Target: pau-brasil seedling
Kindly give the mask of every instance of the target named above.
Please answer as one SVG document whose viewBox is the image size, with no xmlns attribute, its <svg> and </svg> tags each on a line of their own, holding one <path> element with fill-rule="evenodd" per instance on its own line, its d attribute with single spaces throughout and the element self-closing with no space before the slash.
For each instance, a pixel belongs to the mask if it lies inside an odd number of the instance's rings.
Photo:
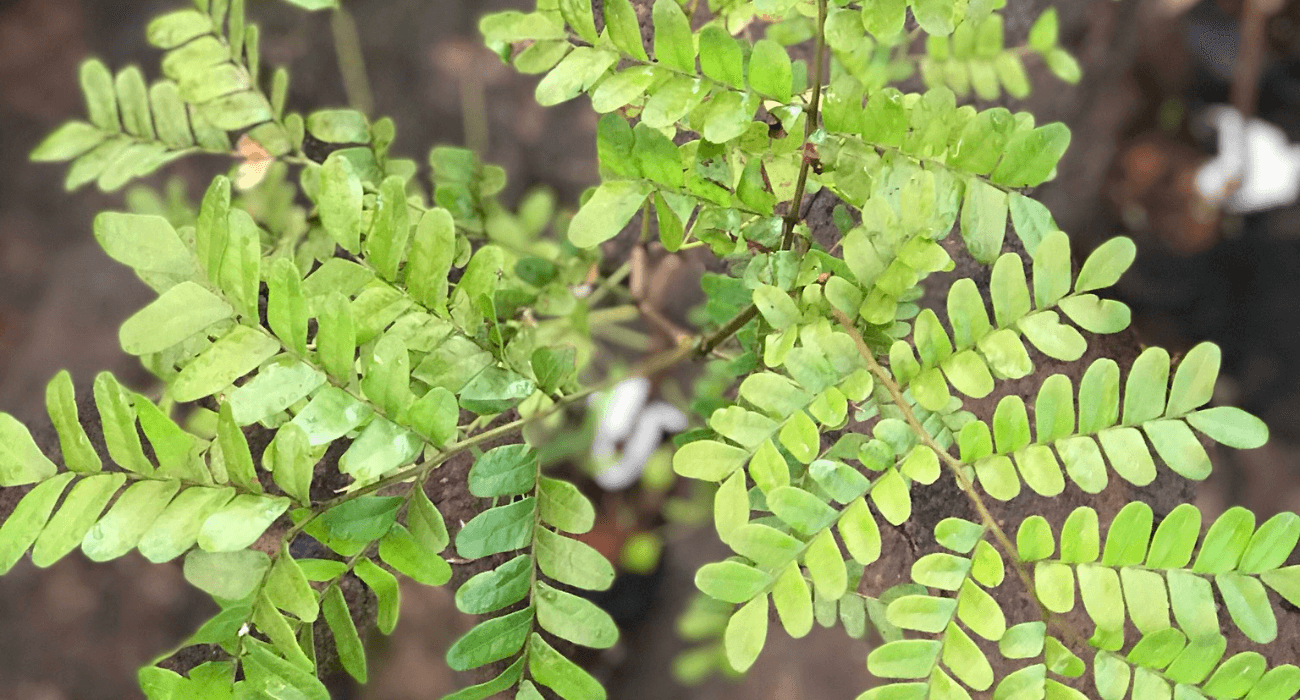
<svg viewBox="0 0 1300 700">
<path fill-rule="evenodd" d="M 213 178 L 197 207 L 155 214 L 102 212 L 93 223 L 96 240 L 159 295 L 121 326 L 121 344 L 160 379 L 161 392 L 145 397 L 102 373 L 80 402 L 67 372 L 53 377 L 46 396 L 59 447 L 44 453 L 21 423 L 0 414 L 0 485 L 30 488 L 0 529 L 0 571 L 27 555 L 47 567 L 77 548 L 96 562 L 138 551 L 154 563 L 183 559 L 186 578 L 218 601 L 221 612 L 138 676 L 148 698 L 329 698 L 318 676 L 331 663 L 365 683 L 368 663 L 356 622 L 369 598 L 368 624 L 387 634 L 398 623 L 398 576 L 434 587 L 456 582 L 455 604 L 481 621 L 448 651 L 447 663 L 482 679 L 449 698 L 605 698 L 603 686 L 570 658 L 575 647 L 610 648 L 620 634 L 610 616 L 576 592 L 608 589 L 616 569 L 582 538 L 596 519 L 591 501 L 538 456 L 566 411 L 623 379 L 697 362 L 706 372 L 694 402 L 696 428 L 680 436 L 671 466 L 677 477 L 711 483 L 713 526 L 734 555 L 698 570 L 697 643 L 676 665 L 683 677 L 749 669 L 762 654 L 771 620 L 796 639 L 818 624 L 879 637 L 859 700 L 946 698 L 1291 698 L 1300 688 L 1300 667 L 1266 657 L 1287 604 L 1300 605 L 1300 567 L 1284 566 L 1300 538 L 1300 516 L 1283 513 L 1257 526 L 1253 513 L 1233 507 L 1207 527 L 1191 504 L 1158 515 L 1143 501 L 1005 521 L 994 512 L 1012 500 L 1149 485 L 1161 469 L 1197 481 L 1210 474 L 1207 441 L 1248 449 L 1266 442 L 1266 426 L 1236 407 L 1209 407 L 1221 358 L 1215 345 L 1199 344 L 1175 363 L 1164 349 L 1148 348 L 1127 368 L 1106 357 L 1042 379 L 1028 400 L 1005 390 L 1007 381 L 1033 376 L 1037 358 L 1080 364 L 1092 338 L 1126 329 L 1130 309 L 1101 295 L 1134 261 L 1134 243 L 1116 237 L 1074 267 L 1070 239 L 1027 192 L 1051 177 L 1071 138 L 1067 127 L 980 103 L 1028 94 L 1027 63 L 1076 82 L 1080 67 L 1058 44 L 1056 12 L 1042 13 L 1023 46 L 1005 46 L 1000 0 L 538 0 L 535 11 L 489 14 L 479 25 L 489 46 L 521 72 L 541 75 L 535 99 L 550 106 L 585 95 L 597 113 L 601 179 L 570 215 L 546 195 L 531 195 L 513 212 L 496 202 L 506 175 L 465 149 L 433 149 L 430 187 L 417 163 L 389 152 L 396 126 L 353 110 L 285 111 L 289 74 L 260 64 L 257 25 L 246 22 L 243 0 L 201 0 L 151 20 L 147 39 L 161 51 L 161 80 L 87 60 L 79 71 L 89 115 L 61 126 L 32 152 L 37 161 L 69 161 L 66 186 L 115 190 L 190 153 L 240 153 L 238 172 Z M 724 262 L 705 277 L 707 326 L 614 377 L 592 371 L 593 325 L 626 270 L 602 260 L 602 244 L 621 235 L 673 251 L 705 249 Z M 923 543 L 895 587 L 859 590 L 896 536 L 921 529 Z M 921 305 L 924 285 L 953 276 L 955 253 L 987 266 L 981 278 L 946 279 L 939 302 Z M 953 490 L 947 517 L 922 522 L 912 507 L 943 486 Z M 834 230 L 814 230 L 806 216 L 813 196 L 835 197 Z M 986 416 L 969 409 L 979 399 L 999 399 Z M 308 10 L 335 4 L 294 0 Z"/>
</svg>

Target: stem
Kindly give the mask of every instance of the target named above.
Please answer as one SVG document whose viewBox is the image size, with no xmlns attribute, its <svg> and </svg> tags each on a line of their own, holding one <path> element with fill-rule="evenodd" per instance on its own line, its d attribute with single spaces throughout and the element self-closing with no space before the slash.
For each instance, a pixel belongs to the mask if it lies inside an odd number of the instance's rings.
<svg viewBox="0 0 1300 700">
<path fill-rule="evenodd" d="M 631 268 L 630 261 L 624 263 L 612 274 L 598 285 L 598 286 L 587 299 L 588 307 L 593 307 L 609 293 L 612 289 L 618 285 L 630 274 Z"/>
<path fill-rule="evenodd" d="M 367 116 L 373 112 L 373 97 L 367 76 L 360 38 L 354 21 L 350 13 L 340 3 L 333 12 L 331 18 L 331 28 L 342 81 L 349 105 Z"/>
<path fill-rule="evenodd" d="M 821 94 L 825 63 L 825 38 L 824 33 L 827 10 L 826 0 L 818 0 L 818 17 L 813 84 L 813 92 L 806 117 L 804 145 L 807 146 L 809 140 L 818 127 Z M 795 226 L 801 221 L 802 204 L 812 160 L 806 153 L 802 161 L 789 211 L 785 217 L 780 250 L 789 250 L 793 243 Z M 701 341 L 697 354 L 704 357 L 737 332 L 757 315 L 758 311 L 754 304 L 750 304 L 716 332 Z"/>
<path fill-rule="evenodd" d="M 998 544 L 1012 564 L 1025 589 L 1039 606 L 1041 618 L 1045 621 L 1054 619 L 1054 615 L 1038 600 L 1032 581 L 1016 547 L 988 508 L 970 480 L 962 469 L 963 463 L 938 444 L 917 418 L 910 404 L 903 396 L 901 388 L 876 360 L 870 349 L 847 315 L 838 309 L 832 308 L 832 313 L 838 322 L 852 338 L 862 358 L 877 381 L 887 388 L 893 402 L 903 414 L 907 423 L 922 444 L 934 451 L 950 470 L 959 486 L 979 515 L 985 527 L 992 532 Z M 1078 643 L 1087 645 L 1073 628 L 1066 628 L 1066 632 Z"/>
<path fill-rule="evenodd" d="M 818 126 L 819 113 L 825 60 L 825 47 L 824 29 L 827 12 L 826 0 L 818 0 L 818 20 L 816 42 L 813 92 L 805 125 L 805 147 Z M 806 153 L 802 160 L 790 211 L 785 218 L 785 227 L 781 243 L 781 250 L 789 250 L 793 242 L 794 228 L 801 218 L 802 202 L 812 159 Z"/>
<path fill-rule="evenodd" d="M 758 311 L 756 305 L 750 304 L 715 333 L 709 336 L 702 341 L 697 352 L 701 357 L 709 354 L 719 345 L 737 332 L 757 315 Z"/>
<path fill-rule="evenodd" d="M 431 459 L 396 472 L 375 482 L 321 503 L 314 507 L 311 516 L 289 530 L 285 537 L 288 542 L 310 522 L 326 511 L 342 503 L 377 491 L 390 485 L 415 478 L 420 482 L 436 467 L 444 463 L 457 454 L 498 438 L 520 431 L 531 422 L 545 418 L 595 393 L 609 389 L 627 377 L 607 380 L 599 384 L 563 397 L 549 407 L 530 416 L 513 421 L 464 439 L 446 447 Z M 691 356 L 693 348 L 691 343 L 684 343 L 677 347 L 654 355 L 645 362 L 633 368 L 628 376 L 648 376 L 673 366 Z"/>
</svg>

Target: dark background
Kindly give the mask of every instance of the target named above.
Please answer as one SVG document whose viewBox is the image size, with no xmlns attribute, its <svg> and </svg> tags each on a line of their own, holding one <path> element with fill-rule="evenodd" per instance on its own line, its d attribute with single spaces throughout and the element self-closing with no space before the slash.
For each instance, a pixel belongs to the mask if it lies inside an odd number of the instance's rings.
<svg viewBox="0 0 1300 700">
<path fill-rule="evenodd" d="M 1142 253 L 1119 293 L 1134 306 L 1143 340 L 1179 350 L 1207 338 L 1224 346 L 1225 370 L 1219 400 L 1244 406 L 1269 420 L 1275 435 L 1271 446 L 1248 453 L 1218 452 L 1216 474 L 1200 489 L 1196 501 L 1211 513 L 1238 502 L 1264 515 L 1300 508 L 1294 440 L 1300 439 L 1300 373 L 1291 369 L 1300 353 L 1300 224 L 1294 208 L 1248 218 L 1206 221 L 1195 216 L 1187 180 L 1210 146 L 1195 128 L 1198 108 L 1228 98 L 1224 65 L 1231 65 L 1236 2 L 1207 0 L 1188 10 L 1174 0 L 1010 1 L 1008 43 L 1021 40 L 1039 8 L 1059 4 L 1063 42 L 1082 60 L 1086 76 L 1080 87 L 1061 86 L 1030 59 L 1036 92 L 1027 103 L 1010 105 L 1070 124 L 1076 136 L 1058 177 L 1038 193 L 1085 250 L 1118 233 L 1137 237 Z M 77 64 L 95 54 L 117 69 L 134 62 L 156 77 L 157 54 L 142 42 L 146 19 L 180 3 L 104 0 L 0 0 L 0 408 L 33 425 L 43 420 L 45 383 L 60 368 L 69 368 L 80 389 L 105 368 L 142 390 L 150 377 L 117 348 L 119 323 L 151 298 L 129 271 L 105 258 L 91 238 L 91 219 L 99 210 L 121 207 L 121 195 L 62 191 L 64 166 L 27 163 L 26 154 L 53 127 L 84 112 L 76 79 Z M 509 202 L 529 187 L 547 185 L 569 206 L 596 178 L 593 140 L 595 116 L 582 99 L 547 110 L 531 100 L 536 78 L 516 75 L 479 46 L 475 24 L 480 14 L 525 2 L 454 0 L 348 0 L 360 32 L 378 115 L 392 115 L 399 127 L 394 151 L 421 160 L 434 143 L 463 144 L 466 124 L 487 125 L 487 159 L 505 167 L 512 182 L 504 198 Z M 0 700 L 89 700 L 138 697 L 133 670 L 184 637 L 214 610 L 212 604 L 182 581 L 178 565 L 153 566 L 134 556 L 94 566 L 73 555 L 46 571 L 23 562 L 0 581 Z M 627 645 L 599 661 L 614 674 L 610 697 L 780 698 L 853 697 L 867 685 L 863 662 L 868 646 L 826 629 L 796 643 L 774 631 L 759 664 L 742 686 L 716 680 L 690 692 L 671 685 L 666 666 L 678 648 L 672 625 L 690 590 L 694 566 L 715 556 L 706 533 L 670 545 L 664 586 L 636 593 L 654 600 L 648 620 L 626 634 Z M 367 698 L 431 698 L 451 690 L 457 681 L 440 660 L 447 645 L 472 623 L 454 611 L 446 591 L 405 586 L 402 620 L 393 638 L 376 638 Z M 326 13 L 306 14 L 273 0 L 249 0 L 249 13 L 263 29 L 263 65 L 290 67 L 290 109 L 306 110 L 344 104 Z M 1298 140 L 1297 2 L 1269 24 L 1270 47 L 1260 108 Z M 205 155 L 180 161 L 165 171 L 188 182 L 192 194 L 231 160 Z"/>
</svg>

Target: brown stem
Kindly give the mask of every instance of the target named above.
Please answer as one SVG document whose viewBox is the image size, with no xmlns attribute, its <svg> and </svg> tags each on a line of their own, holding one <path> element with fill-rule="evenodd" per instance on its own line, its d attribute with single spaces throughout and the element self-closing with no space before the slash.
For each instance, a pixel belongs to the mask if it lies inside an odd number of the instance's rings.
<svg viewBox="0 0 1300 700">
<path fill-rule="evenodd" d="M 818 0 L 818 19 L 815 58 L 813 92 L 805 125 L 804 145 L 806 149 L 809 140 L 818 127 L 819 112 L 825 60 L 825 47 L 824 30 L 827 11 L 826 0 Z M 801 217 L 802 203 L 812 159 L 806 152 L 802 158 L 794 195 L 791 202 L 791 207 L 784 220 L 784 229 L 780 250 L 789 250 L 793 242 L 794 230 Z"/>
<path fill-rule="evenodd" d="M 825 40 L 824 33 L 827 10 L 826 0 L 818 0 L 818 21 L 816 37 L 815 62 L 813 80 L 813 90 L 805 125 L 805 147 L 818 126 L 822 84 L 824 79 L 825 53 Z M 806 153 L 802 160 L 789 212 L 785 215 L 780 250 L 789 250 L 793 243 L 794 230 L 802 217 L 802 204 L 812 160 Z M 706 356 L 757 316 L 758 311 L 756 305 L 750 304 L 718 330 L 700 343 L 697 355 Z"/>
<path fill-rule="evenodd" d="M 902 394 L 902 389 L 888 372 L 880 365 L 849 317 L 838 309 L 832 308 L 832 313 L 838 322 L 853 340 L 861 356 L 875 379 L 887 389 L 893 402 L 902 413 L 909 426 L 921 443 L 936 453 L 949 469 L 961 489 L 977 512 L 985 528 L 992 532 L 998 544 L 1012 564 L 1024 588 L 1039 606 L 1043 621 L 1055 621 L 1055 616 L 1038 600 L 1032 580 L 1024 563 L 1019 557 L 1017 548 L 999 524 L 963 470 L 963 463 L 938 444 L 917 418 L 910 404 Z M 1081 635 L 1071 627 L 1058 625 L 1074 642 L 1082 647 L 1087 645 Z"/>
</svg>

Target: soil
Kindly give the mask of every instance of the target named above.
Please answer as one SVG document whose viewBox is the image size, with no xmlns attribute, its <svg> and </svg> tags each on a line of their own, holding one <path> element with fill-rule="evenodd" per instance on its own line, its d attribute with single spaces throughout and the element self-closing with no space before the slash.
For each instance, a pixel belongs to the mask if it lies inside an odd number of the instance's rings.
<svg viewBox="0 0 1300 700">
<path fill-rule="evenodd" d="M 1052 182 L 1038 192 L 1064 228 L 1090 247 L 1118 233 L 1137 236 L 1142 253 L 1119 293 L 1135 307 L 1143 340 L 1182 349 L 1211 338 L 1226 348 L 1222 401 L 1243 405 L 1268 419 L 1276 435 L 1269 447 L 1246 453 L 1224 450 L 1216 455 L 1216 473 L 1195 497 L 1211 513 L 1240 502 L 1261 515 L 1300 508 L 1300 464 L 1292 443 L 1300 437 L 1300 375 L 1287 371 L 1300 352 L 1300 284 L 1293 270 L 1300 259 L 1300 221 L 1294 208 L 1239 220 L 1202 220 L 1192 216 L 1185 174 L 1206 156 L 1185 118 L 1161 121 L 1172 101 L 1190 115 L 1198 105 L 1225 99 L 1224 84 L 1205 69 L 1187 27 L 1203 15 L 1161 15 L 1169 0 L 1012 1 L 1007 23 L 1008 42 L 1020 40 L 1041 8 L 1055 4 L 1061 12 L 1063 43 L 1081 58 L 1086 77 L 1078 88 L 1061 85 L 1030 61 L 1036 94 L 1022 107 L 1072 126 L 1075 144 Z M 135 62 L 155 76 L 157 55 L 142 43 L 144 20 L 176 4 L 159 0 L 0 0 L 0 300 L 0 408 L 33 425 L 43 422 L 45 382 L 64 367 L 84 392 L 98 371 L 110 370 L 133 388 L 147 390 L 150 377 L 117 348 L 117 327 L 152 296 L 127 270 L 106 258 L 91 238 L 91 218 L 100 210 L 121 207 L 121 197 L 86 189 L 70 195 L 62 190 L 63 167 L 26 163 L 26 155 L 45 133 L 83 111 L 75 76 L 81 59 L 95 54 L 116 68 Z M 485 159 L 504 166 L 511 177 L 506 202 L 533 186 L 549 186 L 570 206 L 595 179 L 594 114 L 580 101 L 545 110 L 531 99 L 536 78 L 516 75 L 479 46 L 474 25 L 481 12 L 523 6 L 524 0 L 348 0 L 361 34 L 378 114 L 392 115 L 400 129 L 394 150 L 420 159 L 431 145 L 486 138 Z M 151 565 L 136 556 L 94 566 L 75 554 L 46 571 L 22 562 L 0 581 L 0 700 L 91 700 L 139 697 L 134 670 L 181 640 L 216 609 L 207 598 L 184 583 L 177 565 Z M 870 683 L 862 664 L 870 645 L 821 628 L 796 642 L 774 630 L 759 665 L 740 683 L 716 678 L 689 690 L 671 682 L 670 663 L 682 648 L 673 623 L 690 595 L 695 568 L 725 555 L 706 530 L 673 537 L 657 584 L 632 590 L 642 622 L 626 630 L 620 647 L 596 659 L 614 698 L 852 698 Z M 336 682 L 335 697 L 391 700 L 438 697 L 465 682 L 441 662 L 447 646 L 474 623 L 452 607 L 449 591 L 404 584 L 402 619 L 393 637 L 372 636 L 371 683 L 363 692 Z M 344 104 L 326 15 L 305 15 L 280 2 L 264 0 L 249 5 L 263 29 L 263 65 L 287 65 L 293 75 L 289 108 L 306 109 Z M 906 575 L 924 533 L 887 529 L 896 557 L 875 564 L 864 586 L 882 588 Z M 1296 57 L 1294 3 L 1270 28 L 1275 74 Z M 223 157 L 186 158 L 167 169 L 194 194 L 212 173 L 231 166 Z M 957 494 L 935 489 L 918 502 L 918 516 L 934 522 L 967 507 Z M 681 310 L 699 285 L 677 282 L 653 285 L 656 307 Z M 1299 113 L 1278 78 L 1260 106 L 1265 117 Z M 1146 495 L 1161 513 L 1186 496 L 1179 483 L 1159 481 Z M 1141 345 L 1132 335 L 1093 344 L 1094 351 L 1132 359 Z M 1003 514 L 1013 521 L 1039 504 L 1023 500 Z M 1287 646 L 1272 650 L 1300 658 L 1292 619 Z M 1131 495 L 1115 490 L 1098 510 L 1112 510 Z M 677 275 L 698 275 L 700 262 L 674 263 Z M 1058 526 L 1066 504 L 1050 504 Z"/>
</svg>

